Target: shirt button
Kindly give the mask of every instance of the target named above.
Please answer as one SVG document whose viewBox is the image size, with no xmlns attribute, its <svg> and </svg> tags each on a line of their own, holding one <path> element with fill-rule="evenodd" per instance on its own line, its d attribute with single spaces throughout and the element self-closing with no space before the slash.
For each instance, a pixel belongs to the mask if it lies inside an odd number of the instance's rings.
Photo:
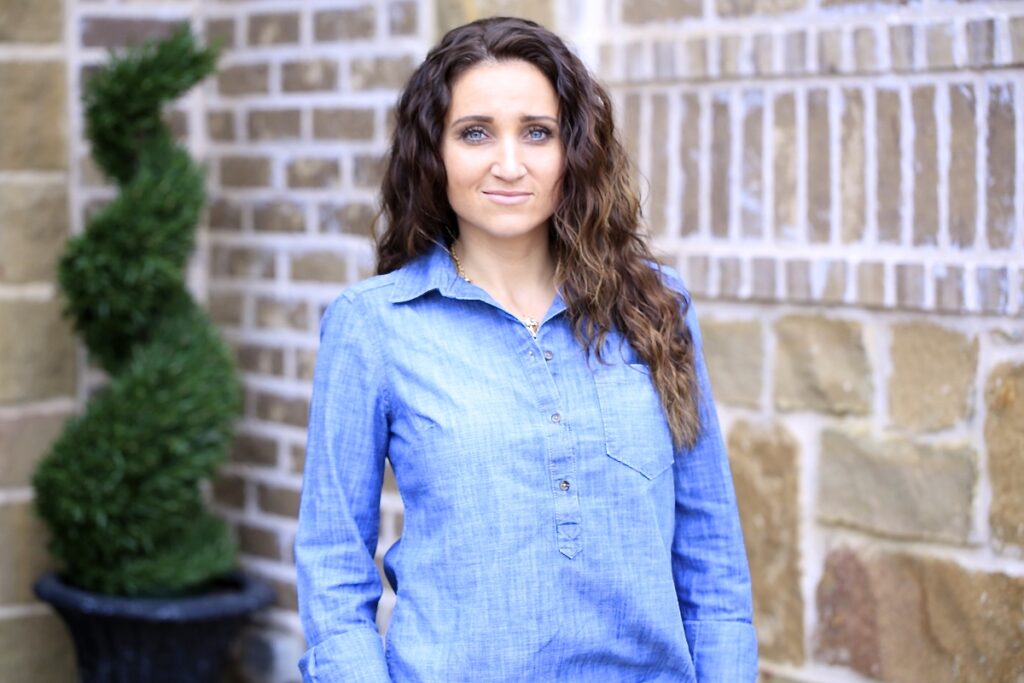
<svg viewBox="0 0 1024 683">
<path fill-rule="evenodd" d="M 549 361 L 553 359 L 553 352 L 549 350 L 546 350 L 543 352 L 543 356 L 545 360 Z"/>
<path fill-rule="evenodd" d="M 561 421 L 561 417 L 559 413 L 553 413 L 550 418 L 553 423 L 558 423 Z"/>
<path fill-rule="evenodd" d="M 559 485 L 560 489 L 563 491 L 568 491 L 570 487 L 570 483 L 566 480 L 562 480 Z"/>
</svg>

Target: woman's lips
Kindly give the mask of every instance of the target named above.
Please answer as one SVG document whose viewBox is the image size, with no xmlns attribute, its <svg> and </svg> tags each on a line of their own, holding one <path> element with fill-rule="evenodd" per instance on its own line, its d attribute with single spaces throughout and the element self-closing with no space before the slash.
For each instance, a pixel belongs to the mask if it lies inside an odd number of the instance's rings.
<svg viewBox="0 0 1024 683">
<path fill-rule="evenodd" d="M 531 197 L 531 193 L 527 192 L 501 191 L 484 191 L 483 193 L 487 198 L 496 203 L 504 205 L 514 205 L 524 203 Z"/>
</svg>

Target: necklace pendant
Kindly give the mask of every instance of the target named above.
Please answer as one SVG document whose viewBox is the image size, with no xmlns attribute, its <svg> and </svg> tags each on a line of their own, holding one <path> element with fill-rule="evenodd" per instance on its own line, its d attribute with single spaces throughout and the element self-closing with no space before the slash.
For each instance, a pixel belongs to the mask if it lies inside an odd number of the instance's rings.
<svg viewBox="0 0 1024 683">
<path fill-rule="evenodd" d="M 540 323 L 535 319 L 529 316 L 525 316 L 521 318 L 524 325 L 530 332 L 533 338 L 536 339 L 538 335 Z"/>
</svg>

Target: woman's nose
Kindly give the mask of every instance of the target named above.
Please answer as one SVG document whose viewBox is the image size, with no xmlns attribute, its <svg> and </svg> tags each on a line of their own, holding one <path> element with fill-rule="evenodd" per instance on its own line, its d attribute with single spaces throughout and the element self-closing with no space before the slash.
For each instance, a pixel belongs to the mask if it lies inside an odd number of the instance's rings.
<svg viewBox="0 0 1024 683">
<path fill-rule="evenodd" d="M 503 141 L 499 148 L 498 156 L 492 165 L 491 170 L 492 175 L 507 181 L 516 180 L 526 175 L 526 169 L 521 149 L 517 140 L 512 139 Z"/>
</svg>

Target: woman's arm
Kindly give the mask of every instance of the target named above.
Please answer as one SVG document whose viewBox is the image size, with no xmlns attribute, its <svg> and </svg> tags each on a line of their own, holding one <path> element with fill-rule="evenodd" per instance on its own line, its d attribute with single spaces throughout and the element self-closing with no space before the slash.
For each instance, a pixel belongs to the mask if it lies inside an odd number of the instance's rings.
<svg viewBox="0 0 1024 683">
<path fill-rule="evenodd" d="M 386 385 L 377 328 L 369 321 L 359 299 L 348 293 L 335 301 L 324 314 L 311 403 L 303 487 L 295 549 L 299 610 L 309 648 L 299 663 L 305 683 L 384 683 L 390 681 L 375 617 L 382 586 L 373 558 L 378 538 L 379 506 L 388 435 Z"/>
<path fill-rule="evenodd" d="M 752 621 L 751 582 L 729 465 L 711 393 L 696 316 L 692 304 L 687 313 L 687 322 L 693 338 L 700 397 L 701 432 L 694 447 L 677 455 L 674 467 L 676 498 L 676 522 L 673 545 L 673 567 L 676 589 L 689 647 L 694 661 L 698 683 L 751 683 L 757 678 L 757 643 Z"/>
</svg>

